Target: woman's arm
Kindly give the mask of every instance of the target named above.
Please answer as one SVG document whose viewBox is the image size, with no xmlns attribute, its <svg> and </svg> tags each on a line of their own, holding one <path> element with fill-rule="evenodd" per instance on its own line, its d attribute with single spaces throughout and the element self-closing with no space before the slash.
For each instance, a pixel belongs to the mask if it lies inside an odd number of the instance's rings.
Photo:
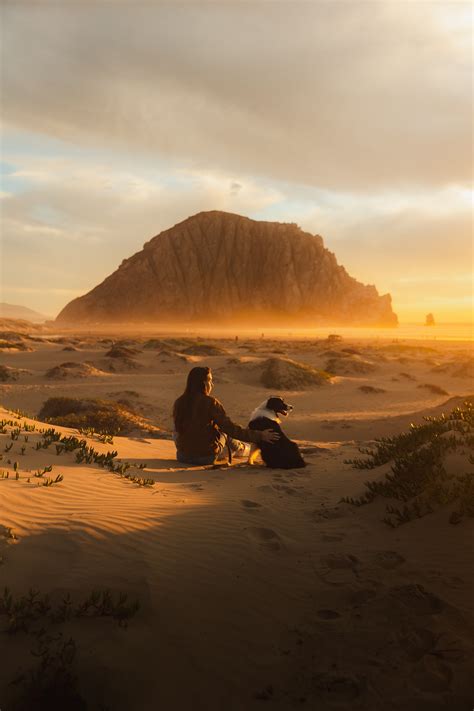
<svg viewBox="0 0 474 711">
<path fill-rule="evenodd" d="M 256 430 L 252 430 L 248 428 L 244 428 L 234 423 L 227 415 L 223 407 L 219 401 L 213 399 L 211 410 L 211 418 L 224 433 L 235 439 L 247 442 L 260 443 L 263 441 L 262 432 Z"/>
</svg>

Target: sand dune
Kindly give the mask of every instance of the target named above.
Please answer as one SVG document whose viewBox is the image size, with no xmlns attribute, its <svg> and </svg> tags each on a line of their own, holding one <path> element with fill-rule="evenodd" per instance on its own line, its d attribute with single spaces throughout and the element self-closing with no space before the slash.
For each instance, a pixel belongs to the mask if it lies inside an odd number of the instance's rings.
<svg viewBox="0 0 474 711">
<path fill-rule="evenodd" d="M 23 422 L 37 428 L 51 426 L 1 410 L 0 418 L 18 420 L 23 431 L 12 441 L 10 424 L 0 436 L 0 470 L 10 474 L 1 480 L 0 545 L 2 585 L 8 585 L 16 597 L 32 587 L 50 595 L 55 606 L 68 593 L 79 603 L 95 589 L 109 588 L 141 603 L 125 630 L 110 618 L 88 617 L 52 624 L 50 631 L 75 640 L 77 651 L 74 666 L 80 692 L 91 708 L 130 709 L 182 708 L 203 711 L 262 709 L 359 709 L 366 711 L 470 708 L 472 693 L 472 563 L 474 518 L 449 526 L 444 509 L 393 530 L 383 522 L 385 500 L 358 508 L 341 502 L 341 496 L 360 497 L 367 474 L 354 469 L 344 461 L 359 456 L 358 447 L 378 436 L 404 430 L 412 422 L 462 403 L 467 383 L 449 374 L 433 375 L 421 349 L 410 372 L 417 380 L 398 379 L 399 362 L 378 360 L 374 343 L 343 344 L 378 364 L 377 372 L 336 377 L 331 387 L 282 393 L 296 408 L 284 428 L 301 442 L 309 466 L 301 471 L 270 470 L 237 460 L 232 468 L 184 467 L 176 462 L 173 441 L 146 437 L 114 437 L 113 445 L 85 436 L 88 445 L 101 453 L 117 449 L 117 461 L 133 463 L 127 474 L 153 480 L 154 486 L 142 486 L 94 464 L 77 463 L 74 451 L 56 454 L 55 445 L 37 450 L 42 434 L 24 429 Z M 169 427 L 171 403 L 182 390 L 188 365 L 169 375 L 169 364 L 138 342 L 140 371 L 67 381 L 67 395 L 79 397 L 110 397 L 144 407 L 156 425 Z M 192 357 L 211 366 L 223 379 L 215 391 L 235 420 L 245 424 L 249 412 L 269 394 L 264 387 L 239 381 L 241 366 L 254 367 L 281 349 L 292 359 L 320 368 L 327 360 L 322 345 L 256 342 L 244 350 L 229 341 L 219 344 L 227 353 Z M 32 370 L 28 380 L 0 385 L 3 403 L 35 414 L 47 397 L 64 394 L 64 383 L 45 380 L 44 371 L 63 362 L 62 344 L 43 343 L 33 352 L 9 353 L 8 365 Z M 7 710 L 20 689 L 7 683 L 36 664 L 29 651 L 36 643 L 31 633 L 19 632 L 8 637 L 8 652 L 0 669 L 0 699 Z M 103 357 L 105 344 L 89 342 L 85 352 L 69 354 L 78 362 Z M 458 345 L 435 346 L 439 362 L 456 359 Z M 454 395 L 448 400 L 416 385 L 431 381 Z M 42 487 L 41 478 L 64 475 L 59 483 Z M 360 390 L 364 385 L 387 390 L 372 396 Z M 79 436 L 76 430 L 54 426 L 62 436 Z M 39 478 L 33 475 L 51 464 L 53 470 Z"/>
</svg>

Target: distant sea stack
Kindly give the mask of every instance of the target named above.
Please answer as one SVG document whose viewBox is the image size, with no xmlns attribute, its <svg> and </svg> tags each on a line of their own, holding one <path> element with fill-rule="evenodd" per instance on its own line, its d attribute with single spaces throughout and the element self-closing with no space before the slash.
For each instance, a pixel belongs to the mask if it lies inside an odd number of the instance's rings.
<svg viewBox="0 0 474 711">
<path fill-rule="evenodd" d="M 88 293 L 71 301 L 61 312 L 55 320 L 66 323 L 150 323 L 183 322 L 222 323 L 230 321 L 245 324 L 317 325 L 328 324 L 395 326 L 399 321 L 392 310 L 390 294 L 380 296 L 374 285 L 365 285 L 350 276 L 343 266 L 338 265 L 335 255 L 325 248 L 321 237 L 302 231 L 296 224 L 257 221 L 237 215 L 216 211 L 198 213 L 153 238 L 140 251 L 122 262 L 118 269 Z"/>
</svg>

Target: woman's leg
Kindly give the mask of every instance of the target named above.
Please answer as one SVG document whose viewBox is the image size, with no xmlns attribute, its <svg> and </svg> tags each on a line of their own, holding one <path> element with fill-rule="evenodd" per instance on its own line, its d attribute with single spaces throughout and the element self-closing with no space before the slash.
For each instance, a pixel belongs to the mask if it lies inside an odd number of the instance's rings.
<svg viewBox="0 0 474 711">
<path fill-rule="evenodd" d="M 250 444 L 246 443 L 242 441 L 231 438 L 229 438 L 229 444 L 234 455 L 238 457 L 245 457 L 249 455 L 250 449 Z"/>
</svg>

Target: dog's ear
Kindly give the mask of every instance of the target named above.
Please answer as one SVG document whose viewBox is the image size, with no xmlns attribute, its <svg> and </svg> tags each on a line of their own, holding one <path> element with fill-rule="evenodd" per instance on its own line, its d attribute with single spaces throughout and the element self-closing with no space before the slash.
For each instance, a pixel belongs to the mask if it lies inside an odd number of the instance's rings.
<svg viewBox="0 0 474 711">
<path fill-rule="evenodd" d="M 282 403 L 283 402 L 281 398 L 276 396 L 272 396 L 267 400 L 266 407 L 271 410 L 277 412 Z"/>
</svg>

